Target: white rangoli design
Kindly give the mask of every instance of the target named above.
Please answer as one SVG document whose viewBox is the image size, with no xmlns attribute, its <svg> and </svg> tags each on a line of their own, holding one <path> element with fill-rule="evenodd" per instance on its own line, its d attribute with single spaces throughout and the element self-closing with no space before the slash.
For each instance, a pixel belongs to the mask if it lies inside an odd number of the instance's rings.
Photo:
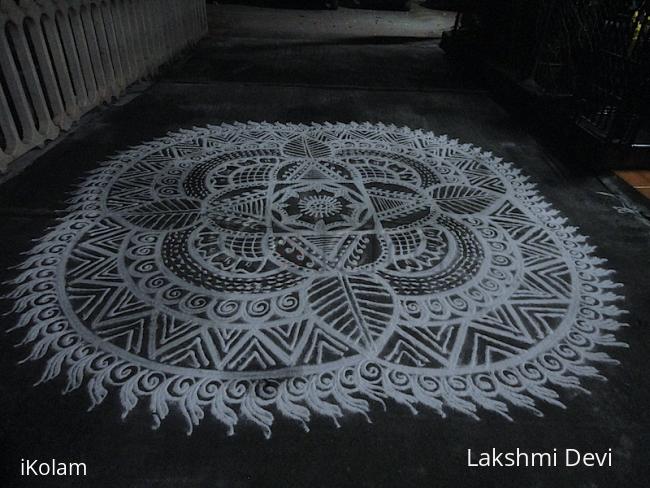
<svg viewBox="0 0 650 488">
<path fill-rule="evenodd" d="M 475 416 L 480 406 L 508 417 L 509 404 L 539 412 L 536 399 L 561 405 L 555 386 L 580 388 L 579 376 L 599 376 L 592 361 L 614 361 L 597 346 L 619 344 L 611 333 L 618 328 L 615 288 L 589 246 L 547 205 L 517 169 L 473 147 L 429 133 L 386 125 L 354 124 L 295 125 L 247 123 L 194 129 L 177 133 L 122 154 L 91 174 L 73 199 L 67 216 L 34 247 L 12 294 L 33 360 L 48 356 L 44 381 L 65 371 L 69 390 L 85 384 L 94 405 L 103 401 L 110 389 L 117 389 L 126 413 L 146 397 L 157 425 L 173 405 L 185 415 L 190 431 L 208 411 L 232 430 L 240 418 L 260 424 L 267 436 L 277 413 L 295 419 L 305 426 L 314 412 L 337 419 L 346 412 L 368 413 L 371 403 L 392 400 L 412 408 L 427 405 L 443 415 L 450 408 Z"/>
</svg>

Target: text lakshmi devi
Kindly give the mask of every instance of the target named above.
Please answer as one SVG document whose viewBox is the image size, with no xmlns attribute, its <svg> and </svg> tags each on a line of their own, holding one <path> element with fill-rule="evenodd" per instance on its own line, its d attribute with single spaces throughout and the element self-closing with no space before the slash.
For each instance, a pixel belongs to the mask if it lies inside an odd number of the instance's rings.
<svg viewBox="0 0 650 488">
<path fill-rule="evenodd" d="M 489 451 L 475 452 L 467 448 L 467 467 L 612 467 L 612 448 L 602 452 L 585 452 L 575 449 L 567 448 L 563 450 L 554 449 L 546 452 L 525 452 L 518 448 L 514 451 L 502 452 L 494 448 Z"/>
</svg>

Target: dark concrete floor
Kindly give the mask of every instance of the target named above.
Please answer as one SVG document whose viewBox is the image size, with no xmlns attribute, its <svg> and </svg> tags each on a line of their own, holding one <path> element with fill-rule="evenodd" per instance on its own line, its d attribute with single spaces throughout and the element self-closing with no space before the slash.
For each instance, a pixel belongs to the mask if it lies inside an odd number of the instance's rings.
<svg viewBox="0 0 650 488">
<path fill-rule="evenodd" d="M 451 28 L 455 17 L 455 12 L 433 9 L 434 4 L 440 4 L 445 2 L 413 2 L 412 9 L 408 12 L 377 10 L 362 8 L 352 8 L 354 1 L 341 1 L 339 11 L 330 11 L 321 9 L 324 2 L 317 0 L 303 1 L 281 0 L 267 1 L 253 0 L 247 1 L 231 0 L 210 7 L 210 29 L 213 34 L 226 37 L 246 37 L 257 38 L 262 37 L 303 39 L 330 39 L 375 36 L 404 36 L 406 31 L 410 36 L 422 38 L 440 37 L 443 31 Z M 373 2 L 357 2 L 367 6 Z"/>
<path fill-rule="evenodd" d="M 21 333 L 2 337 L 0 363 L 5 374 L 0 384 L 1 429 L 3 442 L 2 474 L 11 481 L 3 486 L 258 487 L 416 486 L 421 487 L 650 487 L 648 469 L 650 442 L 650 384 L 645 370 L 650 351 L 650 261 L 648 255 L 650 225 L 639 212 L 617 213 L 620 198 L 628 198 L 602 182 L 607 180 L 557 159 L 484 91 L 480 82 L 453 71 L 433 41 L 396 39 L 300 42 L 248 37 L 244 39 L 209 38 L 171 68 L 153 86 L 127 104 L 102 109 L 20 175 L 2 186 L 0 193 L 0 268 L 3 279 L 13 275 L 6 269 L 22 260 L 20 255 L 66 207 L 64 200 L 83 174 L 114 153 L 179 128 L 236 121 L 376 121 L 427 129 L 472 143 L 516 163 L 535 180 L 550 202 L 592 240 L 624 286 L 630 326 L 617 335 L 631 348 L 612 351 L 621 364 L 603 369 L 608 382 L 587 381 L 591 395 L 562 392 L 566 410 L 545 406 L 543 419 L 515 411 L 513 423 L 487 413 L 480 422 L 455 413 L 444 419 L 426 410 L 415 416 L 398 404 L 372 413 L 372 425 L 360 416 L 347 416 L 338 430 L 327 419 L 315 418 L 308 435 L 292 423 L 278 418 L 271 440 L 265 440 L 258 429 L 243 425 L 232 438 L 214 421 L 208 419 L 190 436 L 186 436 L 180 415 L 174 416 L 158 430 L 151 430 L 146 404 L 136 408 L 124 422 L 119 420 L 119 400 L 113 397 L 89 413 L 84 390 L 61 396 L 61 380 L 31 388 L 40 374 L 41 364 L 15 365 L 28 351 L 13 347 Z M 614 451 L 614 467 L 603 469 L 467 469 L 465 449 L 482 450 L 494 447 L 501 450 L 569 448 Z M 61 458 L 87 462 L 88 478 L 29 481 L 17 476 L 21 457 Z M 14 316 L 2 317 L 3 329 L 11 326 Z"/>
</svg>

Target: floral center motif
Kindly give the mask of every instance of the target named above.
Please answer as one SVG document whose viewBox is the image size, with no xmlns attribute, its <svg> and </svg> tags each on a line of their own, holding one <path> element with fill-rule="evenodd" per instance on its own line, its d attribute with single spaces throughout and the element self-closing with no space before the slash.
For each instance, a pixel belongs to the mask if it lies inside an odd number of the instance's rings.
<svg viewBox="0 0 650 488">
<path fill-rule="evenodd" d="M 340 212 L 342 208 L 341 202 L 333 196 L 329 195 L 316 194 L 318 195 L 308 196 L 301 198 L 298 204 L 301 211 L 302 212 L 310 217 L 318 219 L 322 219 L 326 217 L 330 217 Z"/>
</svg>

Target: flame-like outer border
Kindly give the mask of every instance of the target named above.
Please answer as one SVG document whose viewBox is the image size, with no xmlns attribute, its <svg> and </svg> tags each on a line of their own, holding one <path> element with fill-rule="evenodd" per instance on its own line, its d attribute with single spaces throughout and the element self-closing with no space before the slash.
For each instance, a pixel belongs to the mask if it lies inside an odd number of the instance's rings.
<svg viewBox="0 0 650 488">
<path fill-rule="evenodd" d="M 24 361 L 48 359 L 39 383 L 50 380 L 63 373 L 68 377 L 64 393 L 85 385 L 91 400 L 91 408 L 101 403 L 111 389 L 118 389 L 124 418 L 142 398 L 148 398 L 155 428 L 167 415 L 174 404 L 185 417 L 189 435 L 207 411 L 223 423 L 231 435 L 240 418 L 248 419 L 261 427 L 268 439 L 276 412 L 301 423 L 306 432 L 311 415 L 315 413 L 331 417 L 336 422 L 346 412 L 361 413 L 367 417 L 372 401 L 385 407 L 385 399 L 406 405 L 415 414 L 418 406 L 428 406 L 444 417 L 451 408 L 476 418 L 480 407 L 509 418 L 509 404 L 543 415 L 536 405 L 538 400 L 565 408 L 555 387 L 566 387 L 586 391 L 580 384 L 580 377 L 603 378 L 591 362 L 619 363 L 599 348 L 603 346 L 628 347 L 614 338 L 613 332 L 625 325 L 616 319 L 624 312 L 613 303 L 623 298 L 611 290 L 623 286 L 606 278 L 613 272 L 600 267 L 606 260 L 593 256 L 594 248 L 549 205 L 520 171 L 479 148 L 428 132 L 390 125 L 365 123 L 309 124 L 258 123 L 248 122 L 181 130 L 118 154 L 91 172 L 75 192 L 66 215 L 27 253 L 29 257 L 19 266 L 21 274 L 7 283 L 15 289 L 5 296 L 15 302 L 9 315 L 20 314 L 17 323 L 10 330 L 21 328 L 28 329 L 20 345 L 31 345 L 31 351 Z M 366 361 L 334 371 L 281 379 L 250 379 L 224 380 L 154 371 L 88 344 L 71 326 L 58 303 L 56 279 L 57 264 L 76 232 L 97 218 L 101 191 L 116 169 L 141 158 L 146 154 L 174 143 L 219 131 L 250 129 L 288 129 L 299 131 L 314 129 L 378 129 L 420 137 L 435 138 L 438 142 L 460 149 L 483 161 L 509 181 L 514 195 L 563 245 L 578 270 L 581 303 L 574 323 L 552 348 L 518 365 L 488 372 L 443 377 L 423 374 L 408 374 L 371 361 Z"/>
</svg>

